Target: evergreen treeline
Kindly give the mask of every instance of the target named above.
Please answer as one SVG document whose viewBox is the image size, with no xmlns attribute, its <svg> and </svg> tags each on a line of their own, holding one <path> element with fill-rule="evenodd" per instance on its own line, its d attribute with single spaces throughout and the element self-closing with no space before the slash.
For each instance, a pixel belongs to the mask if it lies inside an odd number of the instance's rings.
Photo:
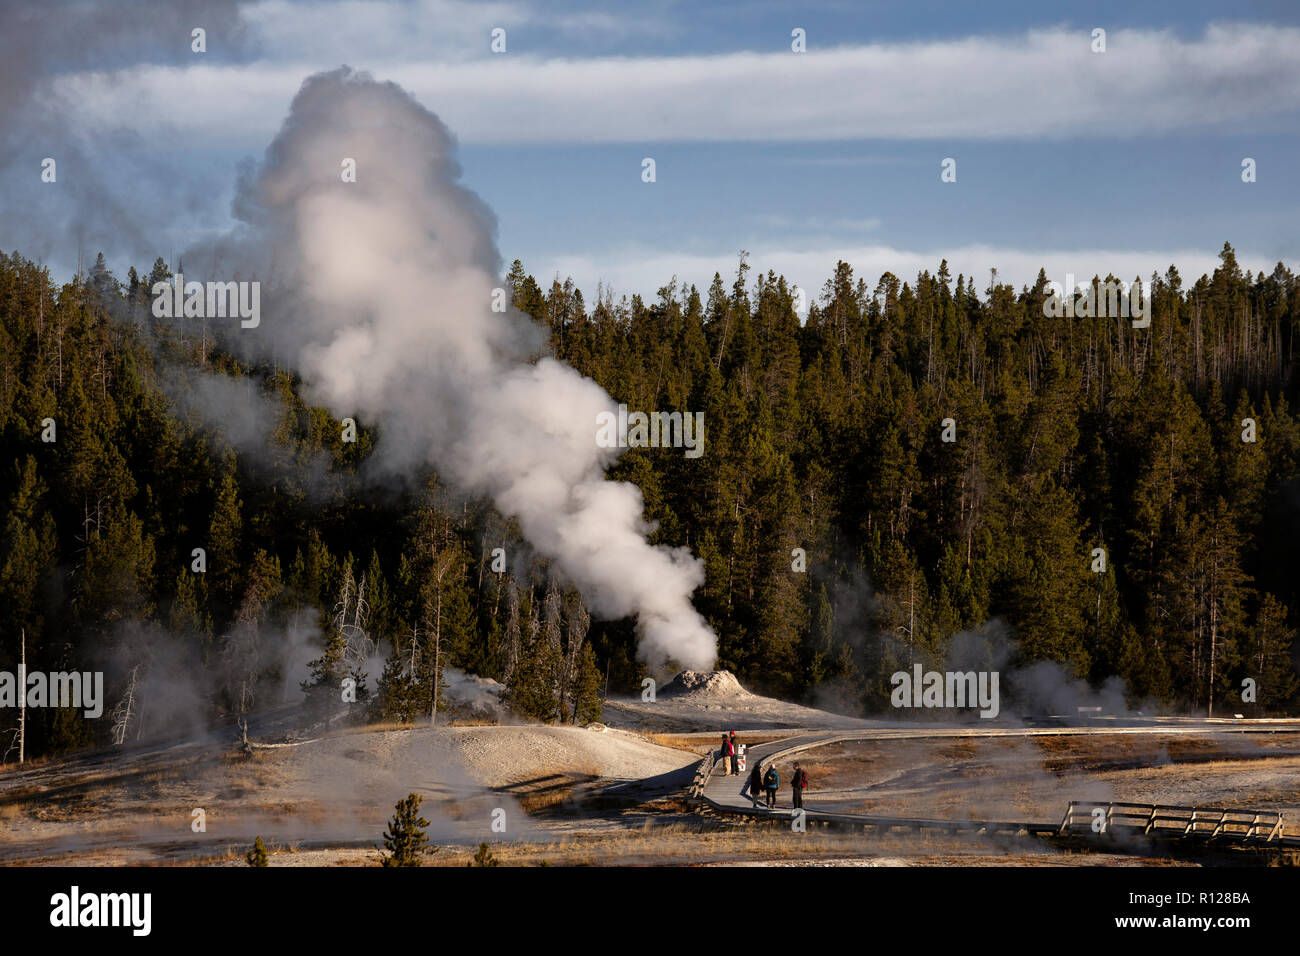
<svg viewBox="0 0 1300 956">
<path fill-rule="evenodd" d="M 1047 276 L 1021 291 L 995 281 L 982 292 L 943 265 L 907 284 L 888 272 L 872 287 L 840 262 L 801 324 L 794 311 L 796 291 L 773 272 L 752 276 L 744 254 L 731 284 L 716 276 L 707 292 L 666 285 L 653 303 L 598 295 L 590 309 L 571 281 L 543 288 L 516 262 L 508 278 L 516 306 L 549 328 L 554 352 L 634 409 L 704 411 L 704 456 L 664 448 L 627 450 L 611 475 L 641 487 L 658 544 L 688 545 L 707 567 L 695 604 L 720 634 L 720 663 L 753 687 L 798 698 L 832 686 L 846 703 L 872 712 L 888 705 L 888 675 L 910 661 L 940 664 L 954 635 L 1001 619 L 1015 634 L 1018 664 L 1052 659 L 1092 683 L 1119 675 L 1132 695 L 1178 707 L 1280 713 L 1297 703 L 1293 648 L 1300 598 L 1291 574 L 1300 545 L 1293 349 L 1300 316 L 1300 280 L 1280 264 L 1270 275 L 1243 272 L 1226 244 L 1217 270 L 1186 288 L 1175 267 L 1153 281 L 1151 327 L 1135 330 L 1122 318 L 1044 318 Z M 0 503 L 0 669 L 15 671 L 25 633 L 28 670 L 105 669 L 115 720 L 87 721 L 74 710 L 29 710 L 28 754 L 151 733 L 148 678 L 179 662 L 209 680 L 212 714 L 236 719 L 278 699 L 290 635 L 306 621 L 318 635 L 309 683 L 323 700 L 350 674 L 371 714 L 390 720 L 428 719 L 448 665 L 506 681 L 514 708 L 545 719 L 595 720 L 601 692 L 639 686 L 632 622 L 592 621 L 577 595 L 549 584 L 544 568 L 494 573 L 492 549 L 518 540 L 512 526 L 484 504 L 450 504 L 432 474 L 397 493 L 380 493 L 357 476 L 379 433 L 363 421 L 355 442 L 344 442 L 339 422 L 303 401 L 293 373 L 270 364 L 251 366 L 223 350 L 208 329 L 150 316 L 148 288 L 170 274 L 162 261 L 119 282 L 100 259 L 87 275 L 57 288 L 46 270 L 17 255 L 0 256 Z M 252 380 L 275 413 L 265 450 L 250 451 L 176 408 L 176 370 Z M 1258 681 L 1258 703 L 1240 703 L 1241 680 Z M 194 548 L 205 549 L 206 573 L 195 573 Z"/>
</svg>

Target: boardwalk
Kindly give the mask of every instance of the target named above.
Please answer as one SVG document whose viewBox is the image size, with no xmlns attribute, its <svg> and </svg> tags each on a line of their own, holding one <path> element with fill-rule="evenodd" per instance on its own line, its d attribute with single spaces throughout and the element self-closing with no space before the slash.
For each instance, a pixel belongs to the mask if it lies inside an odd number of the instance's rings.
<svg viewBox="0 0 1300 956">
<path fill-rule="evenodd" d="M 715 754 L 703 761 L 691 794 L 718 812 L 793 821 L 788 777 L 784 775 L 776 809 L 754 808 L 748 789 L 749 771 L 757 760 L 765 766 L 774 759 L 785 765 L 798 753 L 834 743 L 862 740 L 1063 736 L 1108 734 L 1141 735 L 1203 735 L 1207 733 L 1266 733 L 1297 729 L 1295 722 L 1252 722 L 1188 721 L 1175 724 L 1160 722 L 1136 726 L 1003 728 L 955 727 L 883 728 L 871 730 L 811 732 L 747 748 L 747 770 L 739 776 L 727 775 Z M 1075 816 L 1086 805 L 1079 801 L 1062 808 L 1067 818 L 1041 821 L 955 820 L 887 816 L 845 812 L 818 800 L 818 791 L 810 790 L 804 795 L 805 822 L 821 822 L 881 831 L 906 830 L 1050 837 L 1097 837 L 1089 827 L 1080 827 Z M 1106 832 L 1111 840 L 1122 834 L 1137 833 L 1152 838 L 1210 837 L 1226 843 L 1265 843 L 1253 829 L 1243 833 L 1221 826 L 1207 833 L 1194 827 L 1156 829 L 1131 825 L 1106 804 L 1101 804 L 1112 827 Z M 1280 821 L 1267 829 L 1272 845 L 1300 846 L 1300 836 L 1284 835 Z M 1189 810 L 1193 808 L 1147 808 L 1149 816 L 1157 817 L 1165 810 Z M 1217 810 L 1206 811 L 1221 816 L 1225 811 Z"/>
</svg>

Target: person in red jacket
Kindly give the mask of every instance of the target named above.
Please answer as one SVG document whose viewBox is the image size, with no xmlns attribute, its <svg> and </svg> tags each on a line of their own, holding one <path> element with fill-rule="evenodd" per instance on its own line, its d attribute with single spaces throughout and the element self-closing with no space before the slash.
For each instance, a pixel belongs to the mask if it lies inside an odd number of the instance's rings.
<svg viewBox="0 0 1300 956">
<path fill-rule="evenodd" d="M 795 762 L 791 780 L 792 792 L 793 808 L 803 808 L 803 791 L 808 787 L 808 777 L 806 771 L 801 768 L 800 764 Z"/>
<path fill-rule="evenodd" d="M 729 732 L 729 739 L 731 762 L 731 773 L 738 776 L 740 772 L 739 765 L 739 748 L 736 740 L 734 731 Z"/>
<path fill-rule="evenodd" d="M 731 775 L 734 756 L 734 744 L 730 737 L 724 735 L 722 739 L 721 751 L 720 756 L 724 775 Z"/>
</svg>

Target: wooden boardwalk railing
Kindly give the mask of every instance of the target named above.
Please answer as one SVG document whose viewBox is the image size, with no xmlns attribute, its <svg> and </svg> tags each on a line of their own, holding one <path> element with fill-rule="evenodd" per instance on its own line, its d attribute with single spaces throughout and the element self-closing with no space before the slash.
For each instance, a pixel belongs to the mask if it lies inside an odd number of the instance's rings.
<svg viewBox="0 0 1300 956">
<path fill-rule="evenodd" d="M 1296 839 L 1284 833 L 1282 812 L 1144 804 L 1125 802 L 1071 801 L 1060 826 L 1059 833 L 1114 832 L 1178 838 L 1201 838 L 1225 842 L 1274 844 L 1291 843 Z M 1104 816 L 1096 812 L 1103 809 Z"/>
</svg>

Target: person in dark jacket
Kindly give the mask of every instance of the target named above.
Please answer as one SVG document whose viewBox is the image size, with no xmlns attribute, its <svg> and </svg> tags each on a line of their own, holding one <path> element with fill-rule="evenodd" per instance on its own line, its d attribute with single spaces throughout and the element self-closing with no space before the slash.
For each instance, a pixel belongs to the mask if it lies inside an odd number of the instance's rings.
<svg viewBox="0 0 1300 956">
<path fill-rule="evenodd" d="M 791 781 L 792 789 L 793 808 L 803 808 L 803 792 L 808 785 L 808 779 L 806 771 L 803 770 L 798 762 L 795 762 Z"/>
<path fill-rule="evenodd" d="M 763 776 L 760 767 L 760 763 L 756 761 L 753 766 L 750 774 L 749 785 L 749 790 L 753 805 L 756 809 L 759 805 L 760 794 L 763 789 Z"/>
<path fill-rule="evenodd" d="M 731 773 L 737 775 L 740 773 L 739 764 L 739 748 L 736 740 L 734 731 L 729 733 L 729 741 L 731 760 Z"/>
<path fill-rule="evenodd" d="M 723 774 L 726 775 L 730 773 L 730 765 L 728 749 L 727 750 L 729 741 L 727 735 L 722 734 L 719 756 L 722 765 L 721 769 Z"/>
<path fill-rule="evenodd" d="M 779 775 L 774 765 L 770 765 L 763 778 L 763 782 L 767 797 L 767 805 L 769 809 L 775 808 L 777 792 L 779 785 Z"/>
</svg>

